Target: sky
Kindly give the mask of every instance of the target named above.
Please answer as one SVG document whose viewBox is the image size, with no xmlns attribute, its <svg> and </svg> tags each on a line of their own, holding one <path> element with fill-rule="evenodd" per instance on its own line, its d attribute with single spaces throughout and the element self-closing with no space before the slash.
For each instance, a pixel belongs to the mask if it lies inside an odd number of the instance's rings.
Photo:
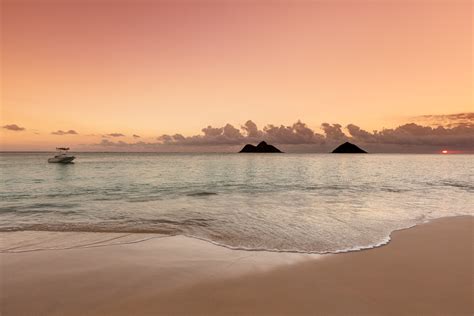
<svg viewBox="0 0 474 316">
<path fill-rule="evenodd" d="M 1 150 L 50 150 L 57 146 L 69 146 L 76 150 L 173 151 L 229 151 L 246 142 L 272 141 L 291 151 L 324 151 L 341 140 L 357 141 L 377 152 L 438 151 L 448 147 L 454 151 L 474 152 L 474 113 L 472 70 L 473 1 L 455 0 L 330 0 L 311 1 L 207 0 L 144 1 L 94 0 L 1 0 Z"/>
</svg>

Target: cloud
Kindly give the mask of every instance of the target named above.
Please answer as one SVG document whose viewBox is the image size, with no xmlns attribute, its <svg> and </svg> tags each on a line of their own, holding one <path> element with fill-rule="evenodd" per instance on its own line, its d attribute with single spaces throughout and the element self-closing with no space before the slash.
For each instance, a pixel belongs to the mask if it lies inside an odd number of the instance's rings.
<svg viewBox="0 0 474 316">
<path fill-rule="evenodd" d="M 136 134 L 133 134 L 133 138 L 139 138 L 142 137 Z"/>
<path fill-rule="evenodd" d="M 77 135 L 78 133 L 74 130 L 62 131 L 64 130 L 59 130 L 54 132 L 53 132 L 50 134 L 57 135 Z"/>
<path fill-rule="evenodd" d="M 121 133 L 112 133 L 104 135 L 104 137 L 125 137 L 125 135 Z"/>
<path fill-rule="evenodd" d="M 428 126 L 422 126 L 415 123 L 408 123 L 393 129 L 385 129 L 381 131 L 375 131 L 371 133 L 361 129 L 357 126 L 350 124 L 347 127 L 349 133 L 353 140 L 365 143 L 407 145 L 432 146 L 450 146 L 461 147 L 469 149 L 474 149 L 474 125 L 469 126 L 461 125 L 450 128 L 439 126 L 435 128 Z"/>
<path fill-rule="evenodd" d="M 208 126 L 202 129 L 203 134 L 186 137 L 180 134 L 170 135 L 162 135 L 157 138 L 158 141 L 167 145 L 206 146 L 221 145 L 240 145 L 246 143 L 256 143 L 264 140 L 271 143 L 278 144 L 319 144 L 324 142 L 324 136 L 315 132 L 304 123 L 299 121 L 290 126 L 281 125 L 277 126 L 271 124 L 264 127 L 263 130 L 259 130 L 255 123 L 249 120 L 239 129 L 228 123 L 223 127 L 216 127 Z"/>
<path fill-rule="evenodd" d="M 206 145 L 210 146 L 217 145 L 236 145 L 240 144 L 245 141 L 246 137 L 236 128 L 230 124 L 227 124 L 223 127 L 219 128 L 215 128 L 211 126 L 208 126 L 202 129 L 203 135 L 198 135 L 187 137 L 180 134 L 170 135 L 165 134 L 158 137 L 157 140 L 162 143 L 168 145 L 172 145 L 201 146 Z"/>
<path fill-rule="evenodd" d="M 263 128 L 262 137 L 272 143 L 279 144 L 320 144 L 324 142 L 324 136 L 315 132 L 311 128 L 307 127 L 305 123 L 299 121 L 290 126 L 279 125 L 281 126 L 268 125 Z"/>
<path fill-rule="evenodd" d="M 377 138 L 372 134 L 368 132 L 353 124 L 350 124 L 346 126 L 346 127 L 349 133 L 352 137 L 353 138 L 363 142 L 374 142 Z"/>
<path fill-rule="evenodd" d="M 98 144 L 97 145 L 105 147 L 128 147 L 134 144 L 127 143 L 123 141 L 114 142 L 107 139 L 104 139 Z"/>
<path fill-rule="evenodd" d="M 299 121 L 291 125 L 267 125 L 260 129 L 253 121 L 249 120 L 238 129 L 230 124 L 220 127 L 207 126 L 201 130 L 201 134 L 190 136 L 179 134 L 170 135 L 166 134 L 157 137 L 155 142 L 141 142 L 129 143 L 121 141 L 116 143 L 105 139 L 97 145 L 105 147 L 136 148 L 144 148 L 152 150 L 157 150 L 175 148 L 192 148 L 196 150 L 200 148 L 207 150 L 215 145 L 230 149 L 248 143 L 255 144 L 263 140 L 269 143 L 291 148 L 291 151 L 319 151 L 326 152 L 342 142 L 349 141 L 362 146 L 367 146 L 372 152 L 384 152 L 405 151 L 417 152 L 430 151 L 433 146 L 440 146 L 465 150 L 474 151 L 474 126 L 470 124 L 461 124 L 454 127 L 437 127 L 425 126 L 414 123 L 408 123 L 391 129 L 369 132 L 354 124 L 350 124 L 343 128 L 341 124 L 322 123 L 321 127 L 322 133 L 318 133 L 303 122 Z"/>
<path fill-rule="evenodd" d="M 15 124 L 8 124 L 3 126 L 2 127 L 2 128 L 12 131 L 23 131 L 26 129 Z"/>
<path fill-rule="evenodd" d="M 325 132 L 326 136 L 326 140 L 330 141 L 334 141 L 341 142 L 345 141 L 349 138 L 344 134 L 342 130 L 342 126 L 339 124 L 333 124 L 323 123 L 321 126 L 322 130 Z"/>
<path fill-rule="evenodd" d="M 100 143 L 93 144 L 94 147 L 98 147 L 114 149 L 129 150 L 137 150 L 135 149 L 144 150 L 150 150 L 163 149 L 163 147 L 167 147 L 164 144 L 155 142 L 145 142 L 141 141 L 135 142 L 127 142 L 119 140 L 120 141 L 113 141 L 106 139 L 102 139 Z"/>
<path fill-rule="evenodd" d="M 461 113 L 441 115 L 427 115 L 417 116 L 412 119 L 417 123 L 434 127 L 441 126 L 450 128 L 455 127 L 461 126 L 474 127 L 474 112 L 469 112 L 465 113 Z"/>
<path fill-rule="evenodd" d="M 258 130 L 258 128 L 256 124 L 253 121 L 249 120 L 240 128 L 246 133 L 246 135 L 249 137 L 254 137 L 256 138 L 261 137 L 263 136 L 263 132 Z"/>
</svg>

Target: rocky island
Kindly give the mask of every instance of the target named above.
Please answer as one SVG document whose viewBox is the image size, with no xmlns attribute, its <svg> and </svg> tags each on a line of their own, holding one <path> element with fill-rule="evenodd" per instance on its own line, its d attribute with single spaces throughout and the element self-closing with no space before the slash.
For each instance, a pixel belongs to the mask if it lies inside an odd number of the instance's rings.
<svg viewBox="0 0 474 316">
<path fill-rule="evenodd" d="M 245 145 L 240 151 L 240 153 L 283 153 L 280 150 L 272 145 L 267 144 L 264 140 L 256 146 L 249 144 Z"/>
<path fill-rule="evenodd" d="M 332 151 L 332 153 L 367 153 L 366 151 L 360 148 L 354 144 L 347 142 L 345 142 Z"/>
</svg>

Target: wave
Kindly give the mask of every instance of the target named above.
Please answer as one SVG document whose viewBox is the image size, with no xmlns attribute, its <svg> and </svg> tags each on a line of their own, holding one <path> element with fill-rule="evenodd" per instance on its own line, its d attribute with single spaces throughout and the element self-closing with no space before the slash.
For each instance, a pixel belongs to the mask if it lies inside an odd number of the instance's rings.
<svg viewBox="0 0 474 316">
<path fill-rule="evenodd" d="M 166 238 L 180 236 L 199 240 L 210 243 L 214 245 L 232 250 L 259 252 L 295 253 L 304 254 L 317 254 L 321 255 L 328 254 L 335 254 L 353 252 L 377 248 L 388 244 L 391 240 L 394 232 L 402 231 L 426 223 L 443 218 L 463 217 L 468 216 L 472 217 L 472 215 L 462 215 L 458 216 L 450 216 L 428 219 L 425 218 L 419 222 L 392 230 L 385 236 L 372 243 L 363 245 L 355 245 L 350 247 L 332 250 L 311 251 L 296 249 L 283 249 L 259 247 L 255 247 L 233 246 L 210 239 L 190 234 L 182 233 L 168 234 L 164 234 L 157 232 L 149 232 L 154 235 L 126 241 L 120 241 L 116 242 L 117 240 L 132 236 L 138 237 L 145 232 L 131 232 L 124 235 L 123 232 L 91 231 L 52 231 L 48 230 L 48 232 L 60 232 L 107 233 L 122 234 L 108 239 L 103 239 L 88 243 L 72 246 L 48 247 L 41 247 L 25 249 L 18 249 L 23 246 L 9 248 L 0 250 L 0 253 L 13 253 L 52 250 L 62 250 L 110 246 L 115 245 L 132 244 L 146 241 L 158 238 Z M 20 231 L 43 231 L 41 230 L 23 229 Z M 1 232 L 7 233 L 5 230 Z M 111 241 L 115 242 L 109 243 Z"/>
<path fill-rule="evenodd" d="M 450 187 L 459 189 L 470 192 L 474 191 L 474 184 L 473 186 L 470 182 L 456 181 L 440 181 L 438 182 L 429 182 L 425 183 L 426 185 L 434 187 Z"/>
<path fill-rule="evenodd" d="M 35 244 L 31 245 L 24 245 L 0 250 L 0 253 L 20 253 L 41 251 L 56 250 L 68 250 L 77 249 L 92 248 L 110 246 L 122 245 L 139 243 L 153 239 L 169 237 L 174 237 L 171 235 L 162 235 L 164 236 L 155 235 L 147 237 L 124 241 L 118 239 L 123 239 L 132 235 L 139 235 L 137 234 L 127 234 L 110 238 L 97 240 L 97 241 L 87 243 L 71 246 L 41 247 L 31 248 L 31 246 L 35 246 Z M 30 246 L 30 248 L 24 248 Z"/>
<path fill-rule="evenodd" d="M 469 191 L 474 191 L 474 185 L 471 184 L 466 182 L 460 182 L 448 181 L 444 181 L 440 183 L 444 186 L 448 186 L 463 189 Z"/>
<path fill-rule="evenodd" d="M 201 191 L 203 192 L 196 192 L 185 194 L 188 196 L 193 196 L 198 197 L 209 196 L 216 195 L 219 193 L 213 192 Z"/>
<path fill-rule="evenodd" d="M 181 220 L 177 220 L 158 218 L 153 219 L 147 218 L 141 218 L 131 219 L 125 216 L 114 216 L 108 221 L 93 223 L 61 223 L 21 224 L 13 226 L 6 226 L 0 227 L 0 232 L 25 231 L 69 232 L 126 233 L 152 233 L 172 235 L 184 234 L 186 229 L 192 227 L 209 227 L 211 222 L 215 221 L 214 219 L 198 218 L 190 218 Z M 63 211 L 64 214 L 75 213 L 75 211 Z"/>
</svg>

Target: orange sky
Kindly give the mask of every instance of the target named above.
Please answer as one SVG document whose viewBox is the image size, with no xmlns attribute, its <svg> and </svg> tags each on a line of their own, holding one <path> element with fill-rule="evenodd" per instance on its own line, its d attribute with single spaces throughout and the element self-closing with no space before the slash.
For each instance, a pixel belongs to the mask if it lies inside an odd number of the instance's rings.
<svg viewBox="0 0 474 316">
<path fill-rule="evenodd" d="M 153 139 L 164 133 L 197 134 L 203 126 L 240 125 L 250 118 L 260 126 L 267 124 L 291 124 L 300 119 L 316 130 L 322 122 L 346 124 L 354 123 L 368 130 L 393 127 L 418 115 L 472 112 L 472 1 L 466 1 L 263 1 L 136 1 L 86 0 L 82 1 L 2 0 L 1 126 L 14 123 L 26 129 L 21 132 L 1 129 L 2 150 L 31 149 L 49 149 L 60 142 L 72 145 L 99 142 L 102 134 L 122 133 L 128 136 L 123 140 L 132 140 L 130 135 L 139 134 L 144 139 Z M 80 135 L 55 136 L 50 132 L 71 129 Z"/>
</svg>

